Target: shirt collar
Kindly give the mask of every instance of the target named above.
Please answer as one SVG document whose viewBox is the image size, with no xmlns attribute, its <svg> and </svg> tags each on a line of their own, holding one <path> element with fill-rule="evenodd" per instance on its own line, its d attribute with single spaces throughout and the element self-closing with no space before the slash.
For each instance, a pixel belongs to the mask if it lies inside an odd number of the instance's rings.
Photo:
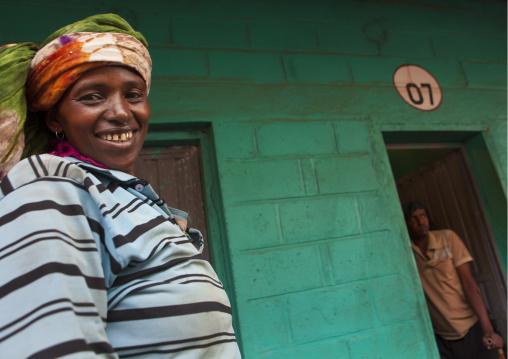
<svg viewBox="0 0 508 359">
<path fill-rule="evenodd" d="M 438 247 L 438 243 L 437 245 L 436 237 L 431 233 L 433 232 L 429 231 L 427 246 L 427 251 L 426 255 L 430 258 L 434 257 L 433 256 L 433 251 L 435 251 Z M 418 246 L 411 240 L 411 245 L 414 251 L 417 253 L 421 256 L 425 258 L 425 257 Z"/>
<path fill-rule="evenodd" d="M 433 232 L 429 231 L 427 249 L 427 251 L 434 250 L 438 248 L 438 244 L 436 238 L 432 233 Z"/>
</svg>

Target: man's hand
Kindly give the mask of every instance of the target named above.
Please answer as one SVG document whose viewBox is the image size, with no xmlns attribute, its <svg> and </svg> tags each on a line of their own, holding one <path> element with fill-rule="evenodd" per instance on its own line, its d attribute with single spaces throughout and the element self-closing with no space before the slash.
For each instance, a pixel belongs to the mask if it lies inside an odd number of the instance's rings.
<svg viewBox="0 0 508 359">
<path fill-rule="evenodd" d="M 482 297 L 479 291 L 477 284 L 472 275 L 469 261 L 457 267 L 457 272 L 459 276 L 464 293 L 468 302 L 479 319 L 482 330 L 484 334 L 482 339 L 485 346 L 489 349 L 503 348 L 503 339 L 497 334 L 494 331 L 491 323 Z"/>
<path fill-rule="evenodd" d="M 494 332 L 489 332 L 491 333 L 484 333 L 482 340 L 483 340 L 483 344 L 487 347 L 487 349 L 491 350 L 504 347 L 503 346 L 503 338 Z"/>
</svg>

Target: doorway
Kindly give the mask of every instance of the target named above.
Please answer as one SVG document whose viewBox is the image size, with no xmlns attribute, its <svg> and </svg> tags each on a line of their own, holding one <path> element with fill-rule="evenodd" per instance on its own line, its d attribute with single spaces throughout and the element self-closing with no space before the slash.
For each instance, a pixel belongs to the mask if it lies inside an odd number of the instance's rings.
<svg viewBox="0 0 508 359">
<path fill-rule="evenodd" d="M 200 230 L 204 237 L 207 258 L 223 283 L 227 293 L 232 299 L 234 291 L 231 279 L 230 259 L 224 222 L 222 212 L 222 202 L 220 192 L 213 139 L 212 129 L 209 123 L 196 122 L 183 124 L 175 123 L 150 123 L 140 160 L 146 164 L 136 164 L 137 177 L 147 178 L 156 192 L 169 206 L 188 212 L 190 216 L 188 225 Z"/>
<path fill-rule="evenodd" d="M 143 148 L 136 161 L 136 177 L 148 180 L 154 190 L 166 203 L 170 207 L 176 208 L 189 214 L 187 227 L 200 230 L 206 242 L 207 238 L 208 240 L 206 219 L 203 200 L 201 177 L 201 168 L 199 158 L 199 148 L 195 145 L 189 145 L 185 146 L 177 146 L 157 148 Z M 209 245 L 205 245 L 202 253 L 205 260 L 210 261 Z"/>
<path fill-rule="evenodd" d="M 452 229 L 459 235 L 470 251 L 474 259 L 472 266 L 473 274 L 481 290 L 493 324 L 506 341 L 506 306 L 507 302 L 506 289 L 506 279 L 497 242 L 506 241 L 506 232 L 500 232 L 505 238 L 497 238 L 492 229 L 491 222 L 485 211 L 484 204 L 477 181 L 468 160 L 468 141 L 454 142 L 436 142 L 404 143 L 400 141 L 390 141 L 390 136 L 386 136 L 385 142 L 400 201 L 405 203 L 411 200 L 418 200 L 427 206 L 437 229 Z M 504 195 L 504 210 L 506 210 L 506 199 Z M 503 223 L 506 229 L 506 212 Z"/>
</svg>

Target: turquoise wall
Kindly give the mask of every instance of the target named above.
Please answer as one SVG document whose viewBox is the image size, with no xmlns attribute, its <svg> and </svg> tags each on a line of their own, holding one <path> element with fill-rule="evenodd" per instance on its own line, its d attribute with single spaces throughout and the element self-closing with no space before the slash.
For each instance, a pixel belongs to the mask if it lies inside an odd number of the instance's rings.
<svg viewBox="0 0 508 359">
<path fill-rule="evenodd" d="M 147 37 L 154 63 L 151 95 L 152 123 L 161 125 L 170 123 L 183 130 L 194 123 L 210 125 L 219 190 L 222 230 L 210 240 L 223 249 L 226 264 L 219 270 L 233 301 L 237 330 L 245 358 L 437 358 L 433 335 L 412 256 L 383 139 L 382 131 L 476 131 L 483 137 L 505 194 L 507 181 L 506 106 L 506 2 L 465 0 L 375 1 L 220 0 L 216 1 L 66 1 L 46 0 L 44 4 L 21 0 L 0 2 L 0 42 L 41 41 L 52 31 L 68 23 L 99 12 L 117 12 Z M 392 85 L 392 75 L 396 68 L 407 63 L 420 65 L 433 74 L 443 89 L 443 102 L 437 110 L 424 113 L 405 104 Z"/>
</svg>

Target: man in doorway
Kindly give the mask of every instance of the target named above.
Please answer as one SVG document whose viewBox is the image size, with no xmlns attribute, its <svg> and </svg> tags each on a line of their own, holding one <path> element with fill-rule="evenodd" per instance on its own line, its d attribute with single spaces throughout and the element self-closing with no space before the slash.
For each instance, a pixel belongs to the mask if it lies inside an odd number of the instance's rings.
<svg viewBox="0 0 508 359">
<path fill-rule="evenodd" d="M 503 347 L 503 339 L 495 333 L 476 282 L 472 275 L 470 265 L 473 260 L 469 252 L 459 237 L 451 230 L 430 231 L 429 217 L 427 208 L 420 202 L 411 202 L 403 207 L 404 214 L 419 274 L 425 294 L 428 308 L 436 337 L 437 344 L 441 358 L 467 358 L 476 359 L 499 358 L 495 350 Z"/>
</svg>

